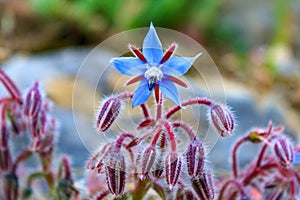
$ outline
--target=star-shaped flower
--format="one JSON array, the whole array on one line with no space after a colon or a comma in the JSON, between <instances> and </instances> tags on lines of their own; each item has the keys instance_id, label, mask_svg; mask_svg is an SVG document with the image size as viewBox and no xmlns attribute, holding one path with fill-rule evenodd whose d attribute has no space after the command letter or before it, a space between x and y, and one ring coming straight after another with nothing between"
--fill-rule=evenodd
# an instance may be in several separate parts
<instances>
[{"instance_id":1,"label":"star-shaped flower","mask_svg":"<svg viewBox=\"0 0 300 200\"><path fill-rule=\"evenodd\" d=\"M139 87L135 90L132 100L132 108L133 108L147 101L151 94L154 88L159 88L163 94L177 104L180 105L180 101L177 89L174 83L178 84L184 87L188 85L178 78L176 77L186 73L190 68L194 62L201 54L200 53L194 57L185 57L173 56L176 49L177 45L173 43L163 54L162 46L155 29L151 22L150 28L143 42L143 47L142 52L133 45L129 45L129 48L136 57L120 57L112 59L112 63L118 71L124 75L131 76L136 76L125 85L128 85L140 81Z\"/></svg>"}]
</instances>

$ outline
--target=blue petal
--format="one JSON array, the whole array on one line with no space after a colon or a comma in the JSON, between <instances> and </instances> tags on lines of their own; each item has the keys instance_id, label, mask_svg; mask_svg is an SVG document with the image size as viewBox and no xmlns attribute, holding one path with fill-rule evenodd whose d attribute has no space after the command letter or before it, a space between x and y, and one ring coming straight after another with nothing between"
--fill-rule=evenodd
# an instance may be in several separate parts
<instances>
[{"instance_id":1,"label":"blue petal","mask_svg":"<svg viewBox=\"0 0 300 200\"><path fill-rule=\"evenodd\" d=\"M296 164L300 164L300 152L296 152L298 153L295 153L294 158L294 162L292 163Z\"/></svg>"},{"instance_id":2,"label":"blue petal","mask_svg":"<svg viewBox=\"0 0 300 200\"><path fill-rule=\"evenodd\" d=\"M184 57L174 56L169 59L163 64L162 68L161 68L164 74L173 76L177 76L185 74L190 68L195 61L202 53L198 54L194 57ZM170 70L171 69L173 70Z\"/></svg>"},{"instance_id":3,"label":"blue petal","mask_svg":"<svg viewBox=\"0 0 300 200\"><path fill-rule=\"evenodd\" d=\"M151 92L148 88L148 84L147 79L142 79L138 87L135 91L132 100L132 108L134 108L139 105L147 101L150 96L152 92L152 89Z\"/></svg>"},{"instance_id":4,"label":"blue petal","mask_svg":"<svg viewBox=\"0 0 300 200\"><path fill-rule=\"evenodd\" d=\"M170 99L175 103L178 105L180 105L180 100L178 94L177 88L176 87L171 81L167 79L164 79L160 82L159 87L160 89L164 95Z\"/></svg>"},{"instance_id":5,"label":"blue petal","mask_svg":"<svg viewBox=\"0 0 300 200\"><path fill-rule=\"evenodd\" d=\"M145 72L146 68L146 66L143 62L143 61L137 58L133 57L118 57L120 58L115 58L111 60L112 63L118 71L124 75L133 76L137 76L141 75Z\"/></svg>"},{"instance_id":6,"label":"blue petal","mask_svg":"<svg viewBox=\"0 0 300 200\"><path fill-rule=\"evenodd\" d=\"M161 42L160 41L153 25L152 22L151 22L149 31L145 37L143 44L143 54L150 65L157 64L161 61L163 55L162 46Z\"/></svg>"}]
</instances>

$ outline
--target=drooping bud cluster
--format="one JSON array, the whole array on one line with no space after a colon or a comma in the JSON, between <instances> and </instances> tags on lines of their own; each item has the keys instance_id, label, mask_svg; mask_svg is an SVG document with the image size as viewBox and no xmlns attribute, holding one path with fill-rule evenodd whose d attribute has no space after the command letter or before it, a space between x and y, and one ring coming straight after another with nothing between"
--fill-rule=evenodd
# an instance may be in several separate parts
<instances>
[{"instance_id":1,"label":"drooping bud cluster","mask_svg":"<svg viewBox=\"0 0 300 200\"><path fill-rule=\"evenodd\" d=\"M127 99L131 100L131 109L140 106L143 119L138 119L139 115L134 115L133 121L136 125L130 133L122 134L114 142L110 141L112 149L105 145L102 149L93 156L88 163L87 168L91 170L96 169L100 175L102 171L101 166L104 166L107 183L107 188L103 188L99 194L94 195L98 200L106 196L108 191L117 198L122 195L129 199L131 194L134 199L143 199L143 197L151 187L164 199L171 197L177 199L197 199L196 192L200 199L214 199L214 188L211 173L205 166L205 155L201 140L191 127L181 120L173 121L170 118L183 108L192 105L203 105L209 108L211 122L221 136L231 135L234 127L234 121L232 115L227 108L205 98L193 98L181 102L175 84L188 88L187 84L177 77L187 72L192 66L201 53L193 57L186 57L174 56L177 44L173 44L164 52L152 23L143 43L143 51L132 45L128 45L134 57L120 57L111 59L111 63L121 74L134 77L125 84L125 86L140 82L134 93L126 92L107 98L100 107L96 117L96 130L101 133L113 134L115 131L106 132L112 125L120 113L122 101ZM147 101L153 93L155 111L149 113ZM176 104L164 113L164 110L169 106L164 106L164 97L167 97ZM180 133L186 134L190 140L189 145L185 146ZM126 180L131 182L127 193L125 189L125 176L129 177ZM124 141L125 136L131 139L128 143ZM125 163L128 163L127 168L129 173L125 173ZM177 146L185 148L184 153ZM133 127L125 127L127 131ZM176 129L183 129L182 133Z\"/></svg>"},{"instance_id":2,"label":"drooping bud cluster","mask_svg":"<svg viewBox=\"0 0 300 200\"><path fill-rule=\"evenodd\" d=\"M0 193L0 198L9 199L18 199L19 194L22 194L22 199L31 198L32 193L32 180L37 179L44 178L47 186L51 192L49 192L49 198L57 199L56 186L56 173L53 172L52 155L56 133L56 119L50 116L49 101L44 98L37 82L23 95L12 80L0 68L0 81L8 93L8 96L0 96L0 180L1 184ZM23 174L19 175L18 167L24 163L21 163L32 157L34 154L39 157L40 163L35 167L40 169L40 171L36 173L29 172L25 170L21 170ZM14 139L23 134L26 134L29 133L28 142L23 143L15 143ZM24 184L26 181L26 186L19 184L19 178ZM16 149L18 151L12 151Z\"/></svg>"}]
</instances>

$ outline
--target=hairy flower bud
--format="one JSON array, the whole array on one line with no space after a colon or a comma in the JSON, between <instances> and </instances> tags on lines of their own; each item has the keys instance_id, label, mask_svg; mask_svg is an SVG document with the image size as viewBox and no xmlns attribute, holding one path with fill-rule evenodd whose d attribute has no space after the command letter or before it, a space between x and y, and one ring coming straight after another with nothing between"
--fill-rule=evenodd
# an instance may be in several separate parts
<instances>
[{"instance_id":1,"label":"hairy flower bud","mask_svg":"<svg viewBox=\"0 0 300 200\"><path fill-rule=\"evenodd\" d=\"M187 188L185 188L179 187L176 193L175 200L197 200L197 199L194 195L192 191L191 191Z\"/></svg>"},{"instance_id":2,"label":"hairy flower bud","mask_svg":"<svg viewBox=\"0 0 300 200\"><path fill-rule=\"evenodd\" d=\"M181 162L181 157L175 152L171 152L166 156L165 165L166 181L168 185L170 190L174 189L173 188L176 184L180 174L182 161Z\"/></svg>"},{"instance_id":3,"label":"hairy flower bud","mask_svg":"<svg viewBox=\"0 0 300 200\"><path fill-rule=\"evenodd\" d=\"M277 157L279 161L282 166L288 168L293 162L294 155L293 146L289 139L285 138L280 138L275 142L274 146L274 150L275 154Z\"/></svg>"},{"instance_id":4,"label":"hairy flower bud","mask_svg":"<svg viewBox=\"0 0 300 200\"><path fill-rule=\"evenodd\" d=\"M18 178L15 173L7 173L9 174L5 174L3 178L4 193L5 199L9 200L13 200L18 199L18 190L19 186L18 182Z\"/></svg>"},{"instance_id":5,"label":"hairy flower bud","mask_svg":"<svg viewBox=\"0 0 300 200\"><path fill-rule=\"evenodd\" d=\"M154 147L151 146L147 148L144 153L142 159L142 170L140 178L142 180L144 180L150 171L155 161L156 157L156 151Z\"/></svg>"},{"instance_id":6,"label":"hairy flower bud","mask_svg":"<svg viewBox=\"0 0 300 200\"><path fill-rule=\"evenodd\" d=\"M192 186L195 192L196 192L200 199L208 199L206 200L214 199L215 193L215 191L212 176L210 170L206 169L205 172L203 172L201 177L193 178L192 181Z\"/></svg>"},{"instance_id":7,"label":"hairy flower bud","mask_svg":"<svg viewBox=\"0 0 300 200\"><path fill-rule=\"evenodd\" d=\"M16 86L14 82L10 79L2 69L0 69L0 82L2 82L2 83L9 93L14 100L16 100L20 105L22 102L21 94L19 90Z\"/></svg>"},{"instance_id":8,"label":"hairy flower bud","mask_svg":"<svg viewBox=\"0 0 300 200\"><path fill-rule=\"evenodd\" d=\"M24 114L29 117L33 117L37 116L41 108L42 102L42 97L40 91L38 87L38 82L35 82L33 86L28 92L26 96L24 108Z\"/></svg>"},{"instance_id":9,"label":"hairy flower bud","mask_svg":"<svg viewBox=\"0 0 300 200\"><path fill-rule=\"evenodd\" d=\"M7 128L6 123L2 123L0 126L0 148L2 148L6 149L8 145L8 142L9 132Z\"/></svg>"},{"instance_id":10,"label":"hairy flower bud","mask_svg":"<svg viewBox=\"0 0 300 200\"><path fill-rule=\"evenodd\" d=\"M188 173L191 177L195 177L201 175L202 171L203 173L204 159L204 149L201 142L196 139L194 139L189 146L186 155L187 165Z\"/></svg>"},{"instance_id":11,"label":"hairy flower bud","mask_svg":"<svg viewBox=\"0 0 300 200\"><path fill-rule=\"evenodd\" d=\"M218 132L222 137L223 137L227 136L225 134L227 133L230 137L232 134L232 133L234 126L234 122L233 117L229 110L225 107L222 106L218 104L212 104L211 107L210 111L211 121Z\"/></svg>"},{"instance_id":12,"label":"hairy flower bud","mask_svg":"<svg viewBox=\"0 0 300 200\"><path fill-rule=\"evenodd\" d=\"M11 155L9 149L7 148L4 149L0 148L0 170L1 172L8 171L11 169L13 164L12 161Z\"/></svg>"},{"instance_id":13,"label":"hairy flower bud","mask_svg":"<svg viewBox=\"0 0 300 200\"><path fill-rule=\"evenodd\" d=\"M106 179L109 190L111 193L117 196L121 195L123 193L125 186L126 173L125 170L125 159L124 157L121 153L115 152L114 153L110 153L107 157L106 161L105 166Z\"/></svg>"},{"instance_id":14,"label":"hairy flower bud","mask_svg":"<svg viewBox=\"0 0 300 200\"><path fill-rule=\"evenodd\" d=\"M121 107L121 100L118 98L112 97L105 101L101 108L100 107L99 113L96 120L96 128L98 132L105 132L112 124L119 114Z\"/></svg>"}]
</instances>

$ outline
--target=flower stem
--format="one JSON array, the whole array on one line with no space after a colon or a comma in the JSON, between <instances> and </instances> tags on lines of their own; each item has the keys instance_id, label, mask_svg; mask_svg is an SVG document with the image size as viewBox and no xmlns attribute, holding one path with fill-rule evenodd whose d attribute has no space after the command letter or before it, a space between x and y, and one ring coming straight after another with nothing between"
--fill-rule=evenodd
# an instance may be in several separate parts
<instances>
[{"instance_id":1,"label":"flower stem","mask_svg":"<svg viewBox=\"0 0 300 200\"><path fill-rule=\"evenodd\" d=\"M190 126L182 121L174 121L173 123L172 121L172 126L175 127L180 127L186 131L186 132L189 136L191 141L193 141L196 137L196 133L195 135L194 131L189 127Z\"/></svg>"},{"instance_id":2,"label":"flower stem","mask_svg":"<svg viewBox=\"0 0 300 200\"><path fill-rule=\"evenodd\" d=\"M55 181L52 173L50 169L51 165L51 156L47 155L52 153L50 149L49 152L44 152L39 154L39 157L41 162L44 175L46 181L51 191L53 190L55 185Z\"/></svg>"},{"instance_id":3,"label":"flower stem","mask_svg":"<svg viewBox=\"0 0 300 200\"><path fill-rule=\"evenodd\" d=\"M120 150L120 149L125 138L129 137L130 138L134 139L135 138L133 134L125 132L126 133L123 133L121 134L116 142L116 149L119 150Z\"/></svg>"},{"instance_id":4,"label":"flower stem","mask_svg":"<svg viewBox=\"0 0 300 200\"><path fill-rule=\"evenodd\" d=\"M243 143L248 141L248 136L246 136L242 137L242 138L238 140L234 146L234 148L232 154L232 168L235 179L238 175L238 171L237 156L237 151L238 149Z\"/></svg>"},{"instance_id":5,"label":"flower stem","mask_svg":"<svg viewBox=\"0 0 300 200\"><path fill-rule=\"evenodd\" d=\"M117 96L117 97L123 100L128 99L132 99L133 97L133 93L129 92L125 92L120 94ZM146 118L150 118L149 110L146 104L144 104L144 103L139 106L141 107L144 117Z\"/></svg>"},{"instance_id":6,"label":"flower stem","mask_svg":"<svg viewBox=\"0 0 300 200\"><path fill-rule=\"evenodd\" d=\"M156 118L157 120L161 119L162 115L162 93L160 91L158 86L156 85L154 90L155 90L156 107L157 109L156 114Z\"/></svg>"},{"instance_id":7,"label":"flower stem","mask_svg":"<svg viewBox=\"0 0 300 200\"><path fill-rule=\"evenodd\" d=\"M167 120L163 120L163 123L166 129L166 131L168 134L170 140L171 146L171 150L174 152L176 152L177 147L176 146L176 141L174 132L172 127L169 121Z\"/></svg>"},{"instance_id":8,"label":"flower stem","mask_svg":"<svg viewBox=\"0 0 300 200\"><path fill-rule=\"evenodd\" d=\"M263 165L258 168L254 168L253 171L246 176L243 181L243 185L245 185L245 186L249 184L252 180L253 179L258 175L261 173L265 173L264 169L265 170L271 170L273 168L277 168L278 166L278 164L276 163L268 163L264 165Z\"/></svg>"},{"instance_id":9,"label":"flower stem","mask_svg":"<svg viewBox=\"0 0 300 200\"><path fill-rule=\"evenodd\" d=\"M166 120L167 119L169 118L178 111L184 106L197 104L201 104L209 106L213 104L214 103L210 100L203 98L193 98L195 99L190 99L186 101L182 102L181 106L177 105L176 105L169 110L165 115Z\"/></svg>"},{"instance_id":10,"label":"flower stem","mask_svg":"<svg viewBox=\"0 0 300 200\"><path fill-rule=\"evenodd\" d=\"M132 196L132 200L141 200L143 199L145 194L146 194L148 190L151 185L148 179L144 180L143 181L138 178L138 183L137 181L136 187L134 191Z\"/></svg>"},{"instance_id":11,"label":"flower stem","mask_svg":"<svg viewBox=\"0 0 300 200\"><path fill-rule=\"evenodd\" d=\"M229 185L234 185L242 196L246 196L246 192L244 190L242 184L237 181L233 179L229 180L223 185L223 186L220 192L218 199L220 200L224 199L224 194L228 186L229 188Z\"/></svg>"}]
</instances>

